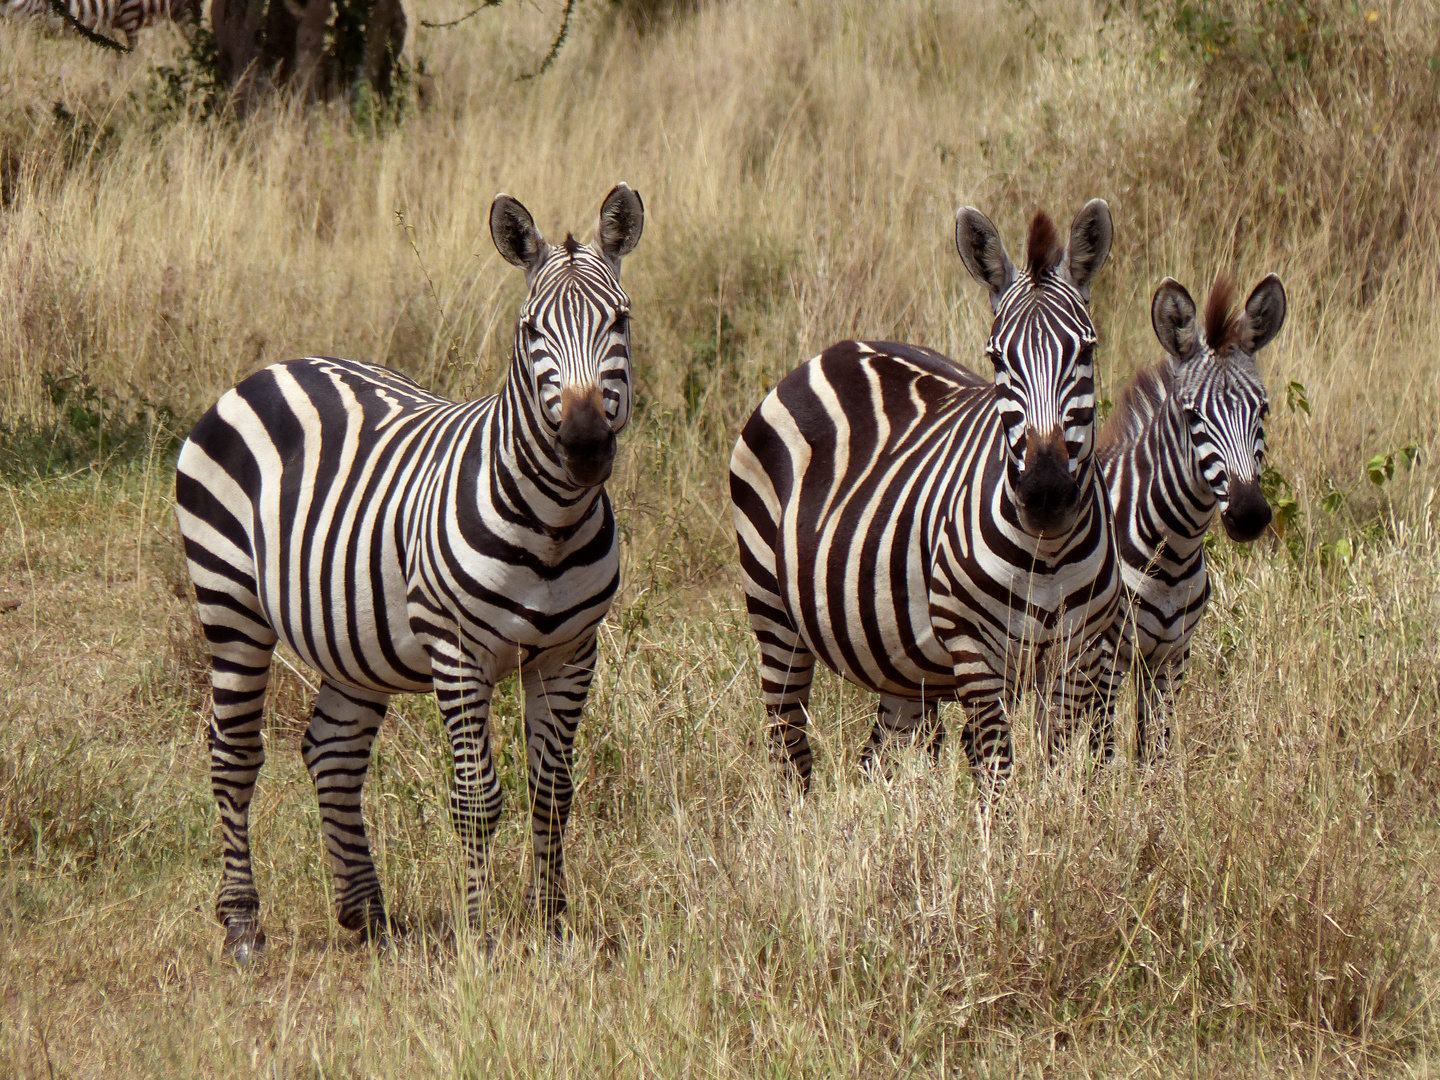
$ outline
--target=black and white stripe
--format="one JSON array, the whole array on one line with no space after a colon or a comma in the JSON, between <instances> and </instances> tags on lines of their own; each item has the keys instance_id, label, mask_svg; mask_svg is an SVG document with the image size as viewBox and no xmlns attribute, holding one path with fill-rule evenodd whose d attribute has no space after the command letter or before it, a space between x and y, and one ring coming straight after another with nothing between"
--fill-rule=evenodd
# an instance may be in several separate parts
<instances>
[{"instance_id":1,"label":"black and white stripe","mask_svg":"<svg viewBox=\"0 0 1440 1080\"><path fill-rule=\"evenodd\" d=\"M361 812L361 793L373 741L392 693L435 690L451 743L456 768L450 809L468 857L468 910L476 917L486 873L486 848L502 807L488 729L495 684L518 668L524 692L537 904L548 922L564 909L562 837L572 798L569 758L596 661L596 631L619 584L615 520L604 487L630 406L628 298L619 285L620 262L637 244L644 224L641 199L622 183L605 198L594 242L548 245L521 204L501 194L491 209L491 233L503 257L525 270L528 285L507 380L499 396L458 404L430 393L397 372L355 361L314 358L273 365L233 388L202 418L181 451L177 479L177 512L213 662L212 782L221 817L225 871L216 907L231 947L244 957L262 942L248 836L248 809L263 757L262 714L272 650L280 639L320 673L322 685L302 750L317 789L341 925L375 934L387 921Z\"/></svg>"},{"instance_id":2,"label":"black and white stripe","mask_svg":"<svg viewBox=\"0 0 1440 1080\"><path fill-rule=\"evenodd\" d=\"M133 48L134 36L138 31L157 22L170 21L184 27L198 24L201 18L202 0L66 0L65 6L71 18L84 27L98 33L118 32L124 36L127 48ZM57 15L52 0L5 0L0 12L9 19L48 19Z\"/></svg>"},{"instance_id":3,"label":"black and white stripe","mask_svg":"<svg viewBox=\"0 0 1440 1080\"><path fill-rule=\"evenodd\" d=\"M1260 489L1268 397L1254 357L1282 327L1287 306L1281 281L1272 274L1258 284L1239 313L1233 310L1234 284L1226 278L1215 282L1201 321L1188 291L1169 278L1158 287L1152 302L1152 326L1169 357L1138 373L1126 388L1102 436L1097 453L1114 508L1116 541L1125 589L1125 603L1115 629L1118 678L1133 669L1138 679L1137 752L1142 760L1168 741L1168 724L1161 714L1158 732L1148 731L1155 712L1164 708L1183 675L1191 638L1210 595L1203 540L1216 514L1233 541L1253 542L1269 524L1272 515Z\"/></svg>"},{"instance_id":4,"label":"black and white stripe","mask_svg":"<svg viewBox=\"0 0 1440 1080\"><path fill-rule=\"evenodd\" d=\"M969 271L989 288L995 317L987 352L996 369L995 383L986 385L937 352L889 342L840 342L794 371L765 399L746 425L731 458L731 487L748 613L761 647L762 694L774 738L794 774L808 784L813 758L805 728L815 656L849 680L883 695L871 751L893 731L923 722L931 746L940 744L936 702L958 698L969 716L962 740L971 765L998 777L1008 774L1012 751L1006 709L1026 685L1038 685L1047 698L1045 740L1053 749L1104 693L1112 664L1106 638L1117 608L1119 585L1107 498L1093 461L1095 332L1088 310L1089 286L1108 254L1112 232L1108 208L1096 199L1075 218L1067 250L1049 218L1040 213L1030 227L1026 266L1017 273L989 219L967 207L957 216L957 245Z\"/></svg>"}]
</instances>

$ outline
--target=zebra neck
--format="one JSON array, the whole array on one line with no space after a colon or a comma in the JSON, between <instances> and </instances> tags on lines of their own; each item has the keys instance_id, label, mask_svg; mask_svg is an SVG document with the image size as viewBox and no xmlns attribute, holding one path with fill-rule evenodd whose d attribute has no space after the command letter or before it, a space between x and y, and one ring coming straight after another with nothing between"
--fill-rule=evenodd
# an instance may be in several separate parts
<instances>
[{"instance_id":1,"label":"zebra neck","mask_svg":"<svg viewBox=\"0 0 1440 1080\"><path fill-rule=\"evenodd\" d=\"M492 460L490 501L497 504L512 523L552 535L565 534L587 520L603 503L603 485L587 488L575 487L566 475L554 443L554 437L531 390L528 367L517 354L490 419L488 439Z\"/></svg>"},{"instance_id":2,"label":"zebra neck","mask_svg":"<svg viewBox=\"0 0 1440 1080\"><path fill-rule=\"evenodd\" d=\"M1168 558L1178 562L1186 561L1202 548L1203 540L1217 509L1217 503L1210 485L1199 471L1188 428L1176 399L1171 398L1164 405L1133 452L1137 462L1142 455L1149 460L1148 490L1142 488L1137 494L1149 513L1137 516L1137 522L1146 533L1136 540L1142 540L1152 556L1164 546ZM1137 477L1145 473L1137 470Z\"/></svg>"}]
</instances>

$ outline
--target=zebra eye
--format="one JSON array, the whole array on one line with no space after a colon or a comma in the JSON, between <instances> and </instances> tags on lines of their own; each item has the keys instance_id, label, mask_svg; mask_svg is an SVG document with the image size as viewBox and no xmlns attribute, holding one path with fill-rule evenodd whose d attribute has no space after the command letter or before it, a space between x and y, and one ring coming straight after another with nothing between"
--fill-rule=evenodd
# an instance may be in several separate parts
<instances>
[{"instance_id":1,"label":"zebra eye","mask_svg":"<svg viewBox=\"0 0 1440 1080\"><path fill-rule=\"evenodd\" d=\"M630 315L628 311L620 311L616 316L612 325L612 332L619 334L628 334L630 327Z\"/></svg>"},{"instance_id":2,"label":"zebra eye","mask_svg":"<svg viewBox=\"0 0 1440 1080\"><path fill-rule=\"evenodd\" d=\"M1263 422L1268 416L1269 410L1268 401L1262 403L1259 413L1260 420Z\"/></svg>"}]
</instances>

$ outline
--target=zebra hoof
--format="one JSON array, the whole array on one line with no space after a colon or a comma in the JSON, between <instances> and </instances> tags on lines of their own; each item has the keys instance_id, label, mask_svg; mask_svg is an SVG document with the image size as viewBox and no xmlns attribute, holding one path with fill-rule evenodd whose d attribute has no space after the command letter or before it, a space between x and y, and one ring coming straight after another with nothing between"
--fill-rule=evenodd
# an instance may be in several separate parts
<instances>
[{"instance_id":1,"label":"zebra hoof","mask_svg":"<svg viewBox=\"0 0 1440 1080\"><path fill-rule=\"evenodd\" d=\"M266 944L266 937L263 930L254 919L233 919L226 923L225 948L238 967L243 970L248 968L264 951Z\"/></svg>"}]
</instances>

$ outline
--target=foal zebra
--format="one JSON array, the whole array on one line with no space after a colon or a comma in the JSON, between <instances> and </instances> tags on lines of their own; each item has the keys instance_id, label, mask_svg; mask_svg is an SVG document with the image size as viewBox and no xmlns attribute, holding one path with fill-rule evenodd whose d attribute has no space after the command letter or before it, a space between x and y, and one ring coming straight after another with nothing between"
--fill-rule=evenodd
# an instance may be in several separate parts
<instances>
[{"instance_id":1,"label":"foal zebra","mask_svg":"<svg viewBox=\"0 0 1440 1080\"><path fill-rule=\"evenodd\" d=\"M957 214L956 244L969 273L988 288L995 317L986 351L996 368L994 384L983 383L937 352L893 342L839 342L788 375L750 417L732 453L731 490L748 614L761 648L761 685L773 743L794 776L807 787L814 762L805 727L816 656L847 679L883 695L872 750L890 727L923 719L932 747L939 745L937 701L958 698L969 715L962 742L971 766L994 780L1008 775L1012 748L1006 710L1026 680L1035 679L1049 692L1045 738L1053 749L1082 714L1107 697L1111 662L1106 635L1117 609L1119 581L1106 494L1093 460L1095 331L1087 309L1090 288L1111 247L1112 224L1106 203L1094 199L1075 217L1067 250L1049 216L1037 213L1029 230L1025 264L1016 271L991 221L970 207Z\"/></svg>"},{"instance_id":2,"label":"foal zebra","mask_svg":"<svg viewBox=\"0 0 1440 1080\"><path fill-rule=\"evenodd\" d=\"M200 420L181 451L176 485L179 521L213 663L212 783L222 822L224 870L216 908L230 947L242 961L264 944L248 840L248 809L263 757L262 716L272 650L281 639L320 673L322 683L301 750L316 787L341 925L377 936L388 924L362 817L361 791L372 745L392 693L435 690L450 740L456 772L449 807L468 859L467 910L476 919L486 877L487 846L502 807L489 730L491 695L498 681L519 668L524 694L534 865L531 889L548 926L564 911L563 834L572 799L571 751L596 661L596 632L618 586L617 535L604 485L631 408L628 297L619 285L621 262L642 236L644 211L639 195L621 183L603 201L595 240L549 245L522 204L502 193L491 206L491 234L502 257L524 270L529 289L517 326L508 378L499 395L460 405L430 393L399 373L367 363L314 357L270 366L233 388Z\"/></svg>"},{"instance_id":3,"label":"foal zebra","mask_svg":"<svg viewBox=\"0 0 1440 1080\"><path fill-rule=\"evenodd\" d=\"M1203 539L1217 512L1227 534L1238 543L1258 539L1272 517L1259 485L1268 397L1254 357L1281 329L1286 313L1286 297L1279 278L1271 274L1257 285L1239 312L1233 311L1234 283L1226 277L1215 282L1198 326L1194 301L1180 284L1167 277L1152 299L1152 327L1169 357L1134 376L1102 434L1096 451L1115 512L1115 534L1126 598L1114 632L1119 679L1133 667L1138 678L1137 753L1143 761L1148 752L1148 724L1181 680L1192 634L1206 606L1210 592ZM1163 749L1169 734L1162 716L1156 749ZM1111 742L1107 724L1104 738L1108 754Z\"/></svg>"},{"instance_id":4,"label":"foal zebra","mask_svg":"<svg viewBox=\"0 0 1440 1080\"><path fill-rule=\"evenodd\" d=\"M200 24L203 0L66 0L65 8L76 23L92 31L103 32L113 30L123 34L127 48L133 48L134 34L153 23L168 20L182 27ZM41 19L58 14L51 0L7 0L0 9L5 17L19 19Z\"/></svg>"}]
</instances>

